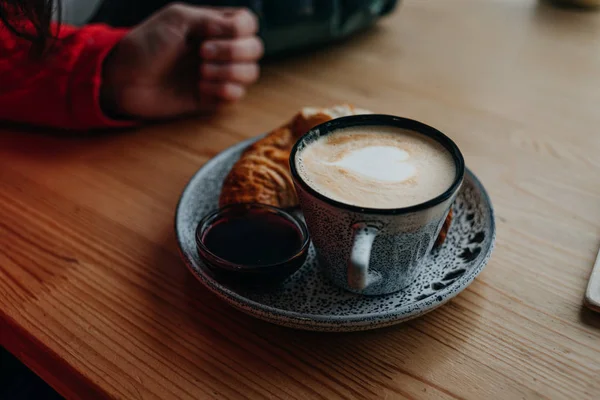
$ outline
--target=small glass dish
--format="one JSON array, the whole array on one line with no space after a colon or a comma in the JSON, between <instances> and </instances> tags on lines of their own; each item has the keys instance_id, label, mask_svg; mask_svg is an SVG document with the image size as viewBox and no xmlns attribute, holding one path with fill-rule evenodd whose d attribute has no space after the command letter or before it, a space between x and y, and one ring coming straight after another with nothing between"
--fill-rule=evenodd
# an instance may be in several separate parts
<instances>
[{"instance_id":1,"label":"small glass dish","mask_svg":"<svg viewBox=\"0 0 600 400\"><path fill-rule=\"evenodd\" d=\"M246 203L227 206L209 214L200 221L196 230L196 242L200 258L218 277L239 283L255 286L269 286L280 283L297 271L305 262L308 252L310 241L306 225L291 214L279 208L255 203Z\"/></svg>"}]
</instances>

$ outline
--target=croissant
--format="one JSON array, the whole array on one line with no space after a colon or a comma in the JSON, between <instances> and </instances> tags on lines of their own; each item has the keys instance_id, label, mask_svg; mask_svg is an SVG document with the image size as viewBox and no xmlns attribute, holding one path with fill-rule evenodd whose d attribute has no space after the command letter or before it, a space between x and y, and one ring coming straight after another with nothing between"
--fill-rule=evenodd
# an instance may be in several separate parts
<instances>
[{"instance_id":1,"label":"croissant","mask_svg":"<svg viewBox=\"0 0 600 400\"><path fill-rule=\"evenodd\" d=\"M328 109L309 108L303 108L294 118L284 125L274 130L245 150L238 161L234 165L224 181L220 196L219 203L221 207L232 204L253 202L265 204L282 208L292 208L298 206L298 199L293 184L291 174L289 170L289 157L293 146L298 139L313 127L338 117L371 113L366 110L357 109L350 105L338 105Z\"/></svg>"}]
</instances>

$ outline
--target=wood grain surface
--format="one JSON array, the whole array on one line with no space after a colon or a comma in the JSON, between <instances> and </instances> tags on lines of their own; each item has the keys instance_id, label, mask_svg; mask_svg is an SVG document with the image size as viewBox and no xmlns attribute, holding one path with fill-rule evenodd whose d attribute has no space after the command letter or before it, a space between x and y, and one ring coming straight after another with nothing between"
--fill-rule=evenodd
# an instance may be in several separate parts
<instances>
[{"instance_id":1,"label":"wood grain surface","mask_svg":"<svg viewBox=\"0 0 600 400\"><path fill-rule=\"evenodd\" d=\"M35 130L3 129L0 133L0 343L68 398L174 399L265 398L600 399L600 316L581 305L600 239L600 13L557 9L529 0L405 0L397 12L377 27L337 46L268 63L258 84L243 103L212 118L179 121L122 132L68 136ZM235 311L202 288L180 260L173 232L174 209L183 188L193 173L220 150L279 125L304 105L326 106L342 101L423 121L450 135L461 148L468 164L489 190L498 218L497 247L487 268L466 291L442 308L414 321L382 330L348 334L300 332L264 323Z\"/></svg>"}]
</instances>

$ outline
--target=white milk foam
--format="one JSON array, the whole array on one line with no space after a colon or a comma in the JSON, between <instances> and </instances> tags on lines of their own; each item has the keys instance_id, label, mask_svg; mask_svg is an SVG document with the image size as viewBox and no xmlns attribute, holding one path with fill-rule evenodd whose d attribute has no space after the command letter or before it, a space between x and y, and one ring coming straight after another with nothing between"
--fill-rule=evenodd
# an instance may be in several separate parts
<instances>
[{"instance_id":1,"label":"white milk foam","mask_svg":"<svg viewBox=\"0 0 600 400\"><path fill-rule=\"evenodd\" d=\"M409 179L416 175L416 168L411 161L409 153L402 149L389 146L372 146L354 150L338 161L328 164L346 169L359 175L363 175L367 178L391 182L401 182Z\"/></svg>"},{"instance_id":2,"label":"white milk foam","mask_svg":"<svg viewBox=\"0 0 600 400\"><path fill-rule=\"evenodd\" d=\"M414 132L392 127L358 127L343 129L318 139L304 148L297 157L296 165L301 176L309 185L325 196L341 202L361 207L378 208L400 208L422 203L435 197L449 188L455 178L456 168L451 154L439 143L423 135Z\"/></svg>"}]
</instances>

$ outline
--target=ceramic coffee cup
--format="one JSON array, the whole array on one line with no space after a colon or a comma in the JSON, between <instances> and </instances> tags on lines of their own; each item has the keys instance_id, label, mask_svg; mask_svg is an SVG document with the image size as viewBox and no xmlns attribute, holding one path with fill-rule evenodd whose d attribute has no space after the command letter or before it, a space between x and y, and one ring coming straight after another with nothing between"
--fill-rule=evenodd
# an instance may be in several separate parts
<instances>
[{"instance_id":1,"label":"ceramic coffee cup","mask_svg":"<svg viewBox=\"0 0 600 400\"><path fill-rule=\"evenodd\" d=\"M432 248L464 178L464 158L454 142L438 130L417 121L388 115L359 115L336 119L317 126L302 137L293 147L290 158L291 172L302 210L323 272L335 285L353 292L368 295L382 295L402 290L414 280L423 262ZM446 191L420 204L402 208L386 209L360 207L343 203L327 197L313 188L303 179L298 170L298 155L314 141L341 129L361 126L366 127L394 127L411 131L429 137L443 146L454 160L455 178Z\"/></svg>"}]
</instances>

